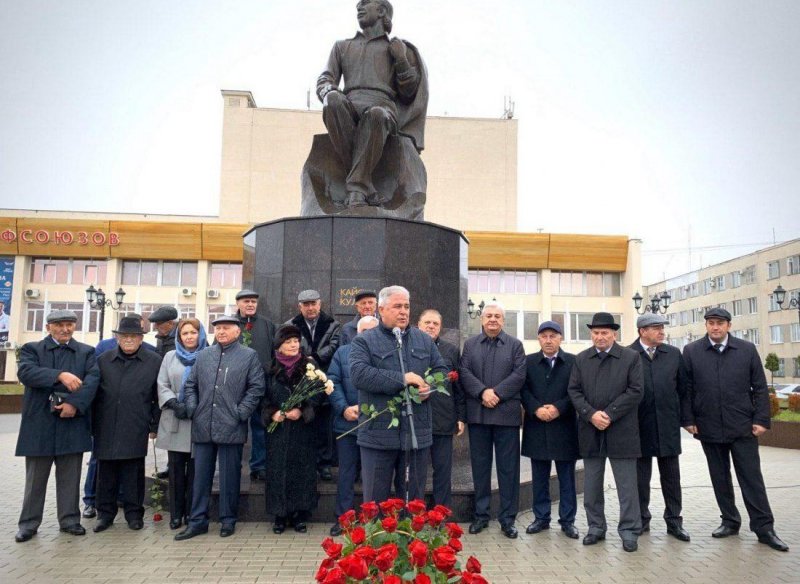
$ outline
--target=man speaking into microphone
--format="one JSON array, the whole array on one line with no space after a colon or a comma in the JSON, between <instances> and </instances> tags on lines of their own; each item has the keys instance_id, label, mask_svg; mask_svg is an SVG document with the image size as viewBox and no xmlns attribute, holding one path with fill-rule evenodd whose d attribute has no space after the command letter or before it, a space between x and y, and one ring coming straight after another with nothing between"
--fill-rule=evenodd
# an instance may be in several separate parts
<instances>
[{"instance_id":1,"label":"man speaking into microphone","mask_svg":"<svg viewBox=\"0 0 800 584\"><path fill-rule=\"evenodd\" d=\"M357 336L352 342L350 358L351 379L359 394L359 404L371 404L379 412L385 409L389 400L405 392L407 386L414 386L420 390L421 403L411 402L410 407L400 406L399 425L390 427L391 415L387 412L359 426L357 442L361 450L362 478L364 501L380 502L389 498L395 472L402 478L403 492L396 493L399 498L424 498L429 450L432 443L432 422L430 405L427 401L431 389L424 379L427 373L446 372L446 366L432 338L421 331L410 327L410 293L402 286L390 286L379 291L378 308L381 322L377 327ZM408 455L409 477L405 482L406 451ZM359 421L364 422L368 418L362 413Z\"/></svg>"}]
</instances>

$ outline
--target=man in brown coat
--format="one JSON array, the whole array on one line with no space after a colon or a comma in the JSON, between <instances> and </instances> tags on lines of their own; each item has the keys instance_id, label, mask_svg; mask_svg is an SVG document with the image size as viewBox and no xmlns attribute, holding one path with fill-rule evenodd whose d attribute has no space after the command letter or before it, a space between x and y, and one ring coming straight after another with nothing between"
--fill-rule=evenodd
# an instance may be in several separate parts
<instances>
[{"instance_id":1,"label":"man in brown coat","mask_svg":"<svg viewBox=\"0 0 800 584\"><path fill-rule=\"evenodd\" d=\"M584 460L584 503L589 530L583 541L583 545L592 545L605 538L606 526L604 511L603 488L606 459L610 461L615 480L620 506L620 518L618 529L625 551L632 552L638 549L637 538L641 528L641 520L637 487L637 460L641 455L637 409L643 393L643 378L641 361L637 353L616 343L615 334L619 327L610 313L601 312L594 315L590 325L593 346L577 355L570 377L568 392L578 416L578 436L580 453Z\"/></svg>"}]
</instances>

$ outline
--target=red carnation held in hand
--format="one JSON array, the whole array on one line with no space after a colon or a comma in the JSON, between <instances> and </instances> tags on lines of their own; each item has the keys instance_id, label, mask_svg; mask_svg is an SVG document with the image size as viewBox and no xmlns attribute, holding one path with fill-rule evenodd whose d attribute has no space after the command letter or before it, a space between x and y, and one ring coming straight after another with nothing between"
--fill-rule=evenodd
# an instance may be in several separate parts
<instances>
[{"instance_id":1,"label":"red carnation held in hand","mask_svg":"<svg viewBox=\"0 0 800 584\"><path fill-rule=\"evenodd\" d=\"M459 379L459 375L457 370L453 370L449 372L448 372L446 376L448 381L452 383L456 383Z\"/></svg>"}]
</instances>

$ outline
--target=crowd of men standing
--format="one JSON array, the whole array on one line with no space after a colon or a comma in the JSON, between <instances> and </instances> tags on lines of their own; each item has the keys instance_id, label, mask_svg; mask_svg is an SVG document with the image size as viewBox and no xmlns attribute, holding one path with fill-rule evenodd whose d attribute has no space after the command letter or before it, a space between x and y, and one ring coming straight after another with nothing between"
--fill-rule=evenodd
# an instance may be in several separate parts
<instances>
[{"instance_id":1,"label":"crowd of men standing","mask_svg":"<svg viewBox=\"0 0 800 584\"><path fill-rule=\"evenodd\" d=\"M211 485L219 463L221 537L233 535L237 520L243 446L251 435L250 477L265 482L267 511L275 516L273 531L281 534L288 525L303 533L316 503L316 479L332 480L331 467L338 466L336 515L354 507L356 481L361 480L365 500L382 501L391 496L423 498L429 466L433 476L433 502L450 506L453 439L468 430L476 505L469 533L477 534L489 525L492 466L496 468L500 502L497 516L503 535L516 539L521 455L531 459L534 519L525 531L532 535L551 528L550 472L554 462L559 484L558 524L567 537L578 540L575 466L580 457L584 467L584 505L588 528L582 544L592 546L605 538L604 473L608 462L614 475L620 508L618 530L624 551L636 551L638 537L651 530L650 487L654 457L659 469L667 533L680 541L691 541L683 523L680 475L681 427L701 441L723 523L711 535L720 538L737 534L742 521L734 500L731 460L757 540L779 551L789 550L776 534L760 466L757 437L770 427L767 381L755 345L729 335L731 315L722 308L710 309L705 316L707 335L680 351L664 342L664 318L648 313L637 320L638 338L626 348L617 341L619 325L609 313L596 313L589 325L592 345L575 356L562 350L563 331L559 323L547 320L538 327L539 351L526 356L521 342L505 332L505 311L497 301L483 306L481 333L466 340L462 351L439 337L444 323L438 310L426 308L412 326L410 293L399 285L376 292L363 290L355 297L356 316L343 326L325 312L315 289L298 293L298 314L279 327L258 315L258 293L246 289L236 294L237 313L216 318L210 347L202 324L195 319L179 319L174 307L162 307L149 318L158 328L156 348L143 343L143 319L134 313L121 318L114 337L93 348L73 339L77 315L64 309L47 315L47 338L23 346L18 373L26 391L16 453L26 459L25 493L16 542L31 540L42 522L47 480L55 464L58 521L62 532L83 536L81 517L97 517L94 532L110 529L121 505L129 529L143 528L145 461L149 438L169 452L169 521L179 542L208 532ZM328 372L335 389L284 412L282 405L309 365ZM406 400L397 422L366 416L359 404L369 404L379 411L414 386L420 399ZM84 490L84 511L79 510L81 464L86 451L93 452ZM433 391L425 377L448 372L447 393ZM266 424L277 425L278 431L266 433ZM336 522L330 534L341 534Z\"/></svg>"}]
</instances>

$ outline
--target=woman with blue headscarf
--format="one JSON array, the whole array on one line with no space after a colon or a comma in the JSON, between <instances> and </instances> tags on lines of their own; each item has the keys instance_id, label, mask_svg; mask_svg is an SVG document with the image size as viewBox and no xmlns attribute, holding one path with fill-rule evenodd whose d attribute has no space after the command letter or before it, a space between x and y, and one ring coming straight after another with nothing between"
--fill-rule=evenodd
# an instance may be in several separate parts
<instances>
[{"instance_id":1,"label":"woman with blue headscarf","mask_svg":"<svg viewBox=\"0 0 800 584\"><path fill-rule=\"evenodd\" d=\"M186 414L184 385L200 351L208 346L205 329L198 319L191 318L180 320L177 326L175 350L169 352L164 356L158 377L158 400L162 411L156 441L157 447L168 451L168 460L169 482L168 495L171 529L178 529L189 516L192 498L192 485L194 477L194 466L192 458L191 423Z\"/></svg>"}]
</instances>

